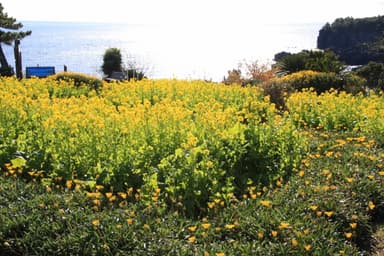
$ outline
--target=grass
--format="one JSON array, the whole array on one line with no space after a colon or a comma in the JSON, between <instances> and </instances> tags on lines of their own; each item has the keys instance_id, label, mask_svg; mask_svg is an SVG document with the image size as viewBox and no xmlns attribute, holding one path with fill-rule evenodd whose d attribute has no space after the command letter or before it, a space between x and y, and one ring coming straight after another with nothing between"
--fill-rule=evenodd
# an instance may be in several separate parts
<instances>
[{"instance_id":1,"label":"grass","mask_svg":"<svg viewBox=\"0 0 384 256\"><path fill-rule=\"evenodd\" d=\"M374 240L373 225L383 217L383 177L377 173L377 165L381 166L384 150L375 146L368 138L342 133L325 133L310 131L312 138L311 153L302 161L302 165L287 182L283 180L266 187L250 187L248 193L224 203L216 202L203 218L191 219L157 201L147 205L139 201L122 205L117 202L104 202L101 210L94 210L85 191L60 187L45 187L40 182L26 181L17 177L1 177L0 202L0 253L4 255L91 255L95 254L108 255L128 254L133 255L205 255L263 255L270 253L274 255L348 255L373 254L382 250L382 225L375 234L376 240Z\"/></svg>"}]
</instances>

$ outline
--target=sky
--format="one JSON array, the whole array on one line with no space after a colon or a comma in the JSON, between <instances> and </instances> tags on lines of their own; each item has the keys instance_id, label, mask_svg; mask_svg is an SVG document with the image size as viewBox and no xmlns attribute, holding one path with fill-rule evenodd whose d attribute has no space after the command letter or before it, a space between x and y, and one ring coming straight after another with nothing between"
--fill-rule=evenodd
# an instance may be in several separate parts
<instances>
[{"instance_id":1,"label":"sky","mask_svg":"<svg viewBox=\"0 0 384 256\"><path fill-rule=\"evenodd\" d=\"M181 24L204 23L237 24L242 27L253 23L286 23L331 22L340 17L352 17L356 18L383 15L384 5L384 0L324 0L318 1L300 0L189 0L96 0L0 0L7 14L21 21L67 21L76 22L80 21L91 22L117 22L135 24Z\"/></svg>"},{"instance_id":2,"label":"sky","mask_svg":"<svg viewBox=\"0 0 384 256\"><path fill-rule=\"evenodd\" d=\"M258 60L269 63L274 54L283 50L293 52L303 49L311 49L315 47L317 32L327 22L332 23L335 19L348 17L359 18L384 15L384 0L324 0L318 1L302 0L146 0L0 0L6 13L21 22L34 21L103 22L112 22L130 24L145 24L156 25L156 30L141 33L141 38L137 38L130 32L125 36L136 39L137 46L130 44L124 47L135 54L149 60L155 70L154 75L161 77L199 77L221 79L227 70L234 67L245 59ZM300 27L301 23L306 25L311 24L311 31L305 30L305 36L299 38L290 36L288 27ZM304 31L300 31L295 33L302 36ZM34 31L32 38L38 32ZM28 43L24 41L23 47Z\"/></svg>"}]
</instances>

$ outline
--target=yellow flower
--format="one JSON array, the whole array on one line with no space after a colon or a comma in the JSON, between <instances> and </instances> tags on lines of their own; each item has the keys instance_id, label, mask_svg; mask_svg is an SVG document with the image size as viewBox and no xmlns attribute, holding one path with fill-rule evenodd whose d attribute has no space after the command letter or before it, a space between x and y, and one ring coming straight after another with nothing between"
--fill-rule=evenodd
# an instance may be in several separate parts
<instances>
[{"instance_id":1,"label":"yellow flower","mask_svg":"<svg viewBox=\"0 0 384 256\"><path fill-rule=\"evenodd\" d=\"M355 180L352 178L346 178L346 179L348 183L351 183Z\"/></svg>"},{"instance_id":2,"label":"yellow flower","mask_svg":"<svg viewBox=\"0 0 384 256\"><path fill-rule=\"evenodd\" d=\"M264 233L260 231L261 232L258 232L257 236L258 234L258 238L262 239L264 237Z\"/></svg>"},{"instance_id":3,"label":"yellow flower","mask_svg":"<svg viewBox=\"0 0 384 256\"><path fill-rule=\"evenodd\" d=\"M308 229L306 229L303 231L305 235L308 235L310 232L310 230Z\"/></svg>"},{"instance_id":4,"label":"yellow flower","mask_svg":"<svg viewBox=\"0 0 384 256\"><path fill-rule=\"evenodd\" d=\"M281 222L279 226L279 229L284 229L289 227L291 225L287 222Z\"/></svg>"},{"instance_id":5,"label":"yellow flower","mask_svg":"<svg viewBox=\"0 0 384 256\"><path fill-rule=\"evenodd\" d=\"M208 208L212 209L215 205L215 203L213 202L208 202Z\"/></svg>"},{"instance_id":6,"label":"yellow flower","mask_svg":"<svg viewBox=\"0 0 384 256\"><path fill-rule=\"evenodd\" d=\"M201 225L204 229L208 229L211 225L210 223L204 223Z\"/></svg>"},{"instance_id":7,"label":"yellow flower","mask_svg":"<svg viewBox=\"0 0 384 256\"><path fill-rule=\"evenodd\" d=\"M375 208L375 204L371 201L369 201L368 206L370 210L373 210Z\"/></svg>"},{"instance_id":8,"label":"yellow flower","mask_svg":"<svg viewBox=\"0 0 384 256\"><path fill-rule=\"evenodd\" d=\"M299 177L303 177L305 173L304 171L299 171L299 174L298 172Z\"/></svg>"},{"instance_id":9,"label":"yellow flower","mask_svg":"<svg viewBox=\"0 0 384 256\"><path fill-rule=\"evenodd\" d=\"M197 228L197 226L191 226L187 228L189 229L188 230L191 232L195 232Z\"/></svg>"},{"instance_id":10,"label":"yellow flower","mask_svg":"<svg viewBox=\"0 0 384 256\"><path fill-rule=\"evenodd\" d=\"M353 235L351 232L348 232L344 233L346 238L348 239L352 238L352 234Z\"/></svg>"},{"instance_id":11,"label":"yellow flower","mask_svg":"<svg viewBox=\"0 0 384 256\"><path fill-rule=\"evenodd\" d=\"M229 230L234 228L236 226L233 224L226 224L225 227L226 229L230 229Z\"/></svg>"},{"instance_id":12,"label":"yellow flower","mask_svg":"<svg viewBox=\"0 0 384 256\"><path fill-rule=\"evenodd\" d=\"M150 226L148 224L144 224L143 227L145 230L149 231L150 230Z\"/></svg>"},{"instance_id":13,"label":"yellow flower","mask_svg":"<svg viewBox=\"0 0 384 256\"><path fill-rule=\"evenodd\" d=\"M311 245L308 245L304 246L304 248L308 253L311 249Z\"/></svg>"},{"instance_id":14,"label":"yellow flower","mask_svg":"<svg viewBox=\"0 0 384 256\"><path fill-rule=\"evenodd\" d=\"M384 176L384 171L380 171L377 173L381 176Z\"/></svg>"},{"instance_id":15,"label":"yellow flower","mask_svg":"<svg viewBox=\"0 0 384 256\"><path fill-rule=\"evenodd\" d=\"M72 181L71 180L67 180L66 182L66 186L69 190L72 186Z\"/></svg>"},{"instance_id":16,"label":"yellow flower","mask_svg":"<svg viewBox=\"0 0 384 256\"><path fill-rule=\"evenodd\" d=\"M101 185L100 185L96 185L95 187L97 191L101 190L105 187Z\"/></svg>"},{"instance_id":17,"label":"yellow flower","mask_svg":"<svg viewBox=\"0 0 384 256\"><path fill-rule=\"evenodd\" d=\"M109 199L113 196L113 193L109 192L108 192L104 194L106 195L105 196Z\"/></svg>"},{"instance_id":18,"label":"yellow flower","mask_svg":"<svg viewBox=\"0 0 384 256\"><path fill-rule=\"evenodd\" d=\"M316 211L318 207L317 205L311 205L310 208L312 211Z\"/></svg>"},{"instance_id":19,"label":"yellow flower","mask_svg":"<svg viewBox=\"0 0 384 256\"><path fill-rule=\"evenodd\" d=\"M216 253L215 256L225 256L225 253Z\"/></svg>"},{"instance_id":20,"label":"yellow flower","mask_svg":"<svg viewBox=\"0 0 384 256\"><path fill-rule=\"evenodd\" d=\"M261 205L269 208L272 207L272 202L268 200L261 200L260 203Z\"/></svg>"},{"instance_id":21,"label":"yellow flower","mask_svg":"<svg viewBox=\"0 0 384 256\"><path fill-rule=\"evenodd\" d=\"M100 206L101 204L101 200L97 199L93 199L95 200L92 200L93 204L97 206Z\"/></svg>"},{"instance_id":22,"label":"yellow flower","mask_svg":"<svg viewBox=\"0 0 384 256\"><path fill-rule=\"evenodd\" d=\"M119 192L118 194L120 198L121 197L122 199L126 199L127 195L127 194L123 192Z\"/></svg>"},{"instance_id":23,"label":"yellow flower","mask_svg":"<svg viewBox=\"0 0 384 256\"><path fill-rule=\"evenodd\" d=\"M323 175L327 175L330 174L330 170L326 169L325 168L322 172Z\"/></svg>"},{"instance_id":24,"label":"yellow flower","mask_svg":"<svg viewBox=\"0 0 384 256\"><path fill-rule=\"evenodd\" d=\"M276 237L278 234L278 232L274 230L273 229L271 233L273 237Z\"/></svg>"},{"instance_id":25,"label":"yellow flower","mask_svg":"<svg viewBox=\"0 0 384 256\"><path fill-rule=\"evenodd\" d=\"M327 211L323 213L328 217L334 216L333 215L333 211Z\"/></svg>"},{"instance_id":26,"label":"yellow flower","mask_svg":"<svg viewBox=\"0 0 384 256\"><path fill-rule=\"evenodd\" d=\"M322 211L317 211L316 214L319 218L320 217L322 216Z\"/></svg>"},{"instance_id":27,"label":"yellow flower","mask_svg":"<svg viewBox=\"0 0 384 256\"><path fill-rule=\"evenodd\" d=\"M92 225L96 226L100 225L100 221L97 219L96 219L92 221Z\"/></svg>"},{"instance_id":28,"label":"yellow flower","mask_svg":"<svg viewBox=\"0 0 384 256\"><path fill-rule=\"evenodd\" d=\"M188 240L190 243L194 243L196 241L196 237L194 236L190 236L188 239Z\"/></svg>"},{"instance_id":29,"label":"yellow flower","mask_svg":"<svg viewBox=\"0 0 384 256\"><path fill-rule=\"evenodd\" d=\"M295 247L298 245L298 241L296 239L292 239L291 242L292 246Z\"/></svg>"},{"instance_id":30,"label":"yellow flower","mask_svg":"<svg viewBox=\"0 0 384 256\"><path fill-rule=\"evenodd\" d=\"M126 220L129 225L133 224L133 219L129 218Z\"/></svg>"},{"instance_id":31,"label":"yellow flower","mask_svg":"<svg viewBox=\"0 0 384 256\"><path fill-rule=\"evenodd\" d=\"M356 229L357 225L357 223L355 222L353 223L351 223L349 224L352 229Z\"/></svg>"}]
</instances>

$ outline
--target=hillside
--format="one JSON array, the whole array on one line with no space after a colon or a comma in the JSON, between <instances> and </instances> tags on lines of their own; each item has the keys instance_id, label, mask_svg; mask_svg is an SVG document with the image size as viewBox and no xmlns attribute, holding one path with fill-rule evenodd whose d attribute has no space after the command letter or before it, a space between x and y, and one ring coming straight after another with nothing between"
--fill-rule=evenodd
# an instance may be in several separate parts
<instances>
[{"instance_id":1,"label":"hillside","mask_svg":"<svg viewBox=\"0 0 384 256\"><path fill-rule=\"evenodd\" d=\"M332 24L326 23L319 32L317 40L317 47L320 49L330 49L340 56L341 60L350 65L366 65L369 61L384 62L384 16L378 16L376 17L372 17L355 19L351 17L336 19Z\"/></svg>"}]
</instances>

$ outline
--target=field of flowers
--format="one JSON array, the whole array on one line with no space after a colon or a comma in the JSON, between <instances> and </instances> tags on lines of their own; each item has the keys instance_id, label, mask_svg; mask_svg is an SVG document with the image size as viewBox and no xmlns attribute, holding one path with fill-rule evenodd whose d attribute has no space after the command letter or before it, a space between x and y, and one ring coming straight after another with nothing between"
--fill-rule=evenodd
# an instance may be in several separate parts
<instances>
[{"instance_id":1,"label":"field of flowers","mask_svg":"<svg viewBox=\"0 0 384 256\"><path fill-rule=\"evenodd\" d=\"M372 241L373 224L384 217L384 97L375 95L367 97L333 91L318 95L311 90L292 94L286 102L287 112L278 111L259 88L231 86L200 81L156 80L105 84L97 91L85 85L76 87L69 81L57 81L49 79L1 79L0 112L0 254L13 255L123 254L138 255L342 255L356 255L367 253L375 246Z\"/></svg>"}]
</instances>

